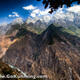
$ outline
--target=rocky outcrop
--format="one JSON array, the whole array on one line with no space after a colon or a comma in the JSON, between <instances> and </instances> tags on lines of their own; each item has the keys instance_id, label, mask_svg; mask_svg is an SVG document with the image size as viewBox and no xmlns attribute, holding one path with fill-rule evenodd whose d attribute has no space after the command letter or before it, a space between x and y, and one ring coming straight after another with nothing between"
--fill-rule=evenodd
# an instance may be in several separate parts
<instances>
[{"instance_id":1,"label":"rocky outcrop","mask_svg":"<svg viewBox=\"0 0 80 80\"><path fill-rule=\"evenodd\" d=\"M21 79L19 79L18 76L24 75L22 73L16 69L9 67L11 66L0 61L0 80L26 80L24 79L19 78ZM17 78L14 78L14 74L15 76ZM13 79L12 77L13 74Z\"/></svg>"},{"instance_id":2,"label":"rocky outcrop","mask_svg":"<svg viewBox=\"0 0 80 80\"><path fill-rule=\"evenodd\" d=\"M79 46L80 42L80 38L77 37L61 31L61 29L63 28L59 27L58 28L53 25L50 25L42 34L38 35L29 31L27 31L25 36L23 37L22 37L10 46L9 46L8 50L7 50L5 55L2 57L2 61L17 67L23 71L27 74L32 75L46 75L48 76L48 80L50 79L51 80L80 80L80 44Z\"/></svg>"}]
</instances>

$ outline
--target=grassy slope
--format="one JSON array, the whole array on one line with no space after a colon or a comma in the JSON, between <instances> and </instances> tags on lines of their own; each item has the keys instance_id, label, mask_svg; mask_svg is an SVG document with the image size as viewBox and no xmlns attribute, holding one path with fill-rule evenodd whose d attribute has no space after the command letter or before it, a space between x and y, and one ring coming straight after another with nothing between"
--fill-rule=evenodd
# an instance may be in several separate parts
<instances>
[{"instance_id":1,"label":"grassy slope","mask_svg":"<svg viewBox=\"0 0 80 80\"><path fill-rule=\"evenodd\" d=\"M63 26L62 31L62 32L66 32L71 34L72 35L76 35L74 36L80 37L80 29L78 27L72 26L68 26L70 27L66 27L64 28ZM57 27L59 27L59 25L57 24L53 24Z\"/></svg>"}]
</instances>

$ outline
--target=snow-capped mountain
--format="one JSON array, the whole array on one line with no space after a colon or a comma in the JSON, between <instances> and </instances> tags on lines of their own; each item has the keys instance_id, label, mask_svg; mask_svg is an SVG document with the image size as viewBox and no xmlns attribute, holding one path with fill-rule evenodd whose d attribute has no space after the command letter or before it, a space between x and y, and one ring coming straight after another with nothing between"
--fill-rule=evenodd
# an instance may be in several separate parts
<instances>
[{"instance_id":1,"label":"snow-capped mountain","mask_svg":"<svg viewBox=\"0 0 80 80\"><path fill-rule=\"evenodd\" d=\"M42 29L46 29L49 25L53 23L54 24L55 23L60 25L61 26L65 27L74 26L80 28L80 5L75 5L75 6L68 8L62 7L64 8L60 8L52 14L48 15L50 14L48 14L41 16L32 17L28 17L26 21L27 26L30 26L38 28L38 27ZM22 19L23 18L17 18L13 20L10 24L5 24L7 23L0 25L0 34L5 34L7 30L12 26L10 25L20 24L20 25L24 23Z\"/></svg>"},{"instance_id":2,"label":"snow-capped mountain","mask_svg":"<svg viewBox=\"0 0 80 80\"><path fill-rule=\"evenodd\" d=\"M73 12L73 7L74 9L75 10L75 7L78 7L76 6L72 7L68 9L63 10L65 9L59 9L59 11L55 12L57 13L53 15L51 21L51 22L59 24L59 25L68 27L69 26L73 26L80 27L80 10L78 11L74 11ZM79 7L80 7L80 6L79 5ZM71 10L71 8L72 8L72 9Z\"/></svg>"},{"instance_id":3,"label":"snow-capped mountain","mask_svg":"<svg viewBox=\"0 0 80 80\"><path fill-rule=\"evenodd\" d=\"M23 22L22 18L17 18L15 19L9 24L6 23L0 24L0 35L2 35L6 33L10 28L11 26L17 24L21 24L19 25L23 24Z\"/></svg>"},{"instance_id":4,"label":"snow-capped mountain","mask_svg":"<svg viewBox=\"0 0 80 80\"><path fill-rule=\"evenodd\" d=\"M40 24L41 22L46 24L47 25L51 25L49 24L55 23L60 25L64 27L72 26L79 27L80 27L80 6L79 5L75 5L75 6L68 8L66 8L62 7L64 8L59 8L57 11L50 15L45 15L40 17L40 15L38 18L38 16L34 18L31 18L29 17L26 22L28 24L32 22L32 23L36 25L36 22L40 20L41 21ZM46 27L47 27L47 26L46 25Z\"/></svg>"},{"instance_id":5,"label":"snow-capped mountain","mask_svg":"<svg viewBox=\"0 0 80 80\"><path fill-rule=\"evenodd\" d=\"M26 21L27 26L34 28L43 29L43 30L47 28L50 24L51 16L47 15L44 15L46 16L32 18L30 16Z\"/></svg>"},{"instance_id":6,"label":"snow-capped mountain","mask_svg":"<svg viewBox=\"0 0 80 80\"><path fill-rule=\"evenodd\" d=\"M23 24L23 19L21 18L18 18L14 19L11 23L12 25L17 24L21 24L19 25Z\"/></svg>"},{"instance_id":7,"label":"snow-capped mountain","mask_svg":"<svg viewBox=\"0 0 80 80\"><path fill-rule=\"evenodd\" d=\"M0 25L0 35L5 34L8 29L10 28L10 24L4 23Z\"/></svg>"}]
</instances>

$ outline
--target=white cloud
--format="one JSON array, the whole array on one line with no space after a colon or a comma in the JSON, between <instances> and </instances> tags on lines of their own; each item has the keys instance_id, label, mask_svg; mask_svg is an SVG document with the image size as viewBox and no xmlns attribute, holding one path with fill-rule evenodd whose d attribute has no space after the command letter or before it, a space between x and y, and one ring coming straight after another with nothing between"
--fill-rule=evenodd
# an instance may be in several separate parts
<instances>
[{"instance_id":1,"label":"white cloud","mask_svg":"<svg viewBox=\"0 0 80 80\"><path fill-rule=\"evenodd\" d=\"M50 9L47 9L43 11L40 11L40 15L45 15L50 13L47 13L51 10Z\"/></svg>"},{"instance_id":2,"label":"white cloud","mask_svg":"<svg viewBox=\"0 0 80 80\"><path fill-rule=\"evenodd\" d=\"M12 18L16 17L19 17L19 14L16 12L12 12L12 14L9 14L8 17L14 17Z\"/></svg>"},{"instance_id":3,"label":"white cloud","mask_svg":"<svg viewBox=\"0 0 80 80\"><path fill-rule=\"evenodd\" d=\"M33 10L37 8L32 5L30 5L28 6L23 7L23 9L28 10Z\"/></svg>"},{"instance_id":4,"label":"white cloud","mask_svg":"<svg viewBox=\"0 0 80 80\"><path fill-rule=\"evenodd\" d=\"M49 14L48 12L51 10L49 9L44 10L36 9L32 11L31 16L31 17L42 16Z\"/></svg>"},{"instance_id":5,"label":"white cloud","mask_svg":"<svg viewBox=\"0 0 80 80\"><path fill-rule=\"evenodd\" d=\"M31 13L32 18L33 17L36 17L36 14L35 13Z\"/></svg>"},{"instance_id":6,"label":"white cloud","mask_svg":"<svg viewBox=\"0 0 80 80\"><path fill-rule=\"evenodd\" d=\"M37 17L35 16L40 15L40 10L38 9L36 9L32 11L31 16L32 17Z\"/></svg>"},{"instance_id":7,"label":"white cloud","mask_svg":"<svg viewBox=\"0 0 80 80\"><path fill-rule=\"evenodd\" d=\"M30 6L21 7L25 10L31 10L32 11L30 15L32 17L40 16L47 15L50 10L51 9L40 10L39 8L32 5L28 5Z\"/></svg>"},{"instance_id":8,"label":"white cloud","mask_svg":"<svg viewBox=\"0 0 80 80\"><path fill-rule=\"evenodd\" d=\"M68 11L77 13L80 12L80 5L74 5L74 6L67 9Z\"/></svg>"}]
</instances>

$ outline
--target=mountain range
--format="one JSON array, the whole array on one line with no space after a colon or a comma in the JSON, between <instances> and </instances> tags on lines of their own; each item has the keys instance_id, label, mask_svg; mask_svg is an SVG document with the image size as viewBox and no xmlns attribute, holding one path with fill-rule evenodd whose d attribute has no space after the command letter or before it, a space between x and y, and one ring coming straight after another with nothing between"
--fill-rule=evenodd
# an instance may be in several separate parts
<instances>
[{"instance_id":1,"label":"mountain range","mask_svg":"<svg viewBox=\"0 0 80 80\"><path fill-rule=\"evenodd\" d=\"M10 45L6 51L4 56L1 57L1 61L5 62L6 63L14 66L18 68L27 74L32 75L46 75L48 76L48 80L80 80L80 49L80 38L76 36L70 34L66 32L63 32L63 27L56 27L55 25L51 24L47 29L40 34L37 34L30 31L26 29L26 30L19 29L18 33L16 34L20 37L16 37L18 38L13 40L14 42ZM26 33L24 35L20 34L22 33ZM46 78L45 80L47 80Z\"/></svg>"},{"instance_id":2,"label":"mountain range","mask_svg":"<svg viewBox=\"0 0 80 80\"><path fill-rule=\"evenodd\" d=\"M60 9L52 16L46 15L46 16L31 18L30 16L24 23L22 19L23 18L18 18L9 24L6 24L0 25L0 30L1 28L0 35L0 64L3 64L1 65L0 66L0 74L5 71L2 69L6 69L7 68L2 68L3 66L4 65L8 67L9 68L8 72L6 71L5 73L8 74L8 73L12 74L14 71L16 74L15 70L17 69L14 69L15 67L23 72L27 75L34 75L36 76L41 75L45 75L48 77L42 80L80 80L80 34L79 19L79 11L73 12L73 6L72 8L66 9L64 11L64 8ZM9 73L10 69L12 72L10 72ZM37 80L41 80L43 79L39 79ZM29 79L24 79L27 80ZM10 65L12 66L9 66Z\"/></svg>"},{"instance_id":3,"label":"mountain range","mask_svg":"<svg viewBox=\"0 0 80 80\"><path fill-rule=\"evenodd\" d=\"M22 18L17 18L15 19L9 24L6 23L0 24L0 35L2 35L6 34L6 33L13 25L18 24L20 25L24 23L23 22Z\"/></svg>"},{"instance_id":4,"label":"mountain range","mask_svg":"<svg viewBox=\"0 0 80 80\"><path fill-rule=\"evenodd\" d=\"M79 27L80 27L80 22L79 24L80 20L80 6L79 5L75 5L75 6L68 8L62 7L64 8L60 8L55 12L51 15L45 15L41 17L38 17L38 16L34 18L29 17L26 22L29 23L31 22L34 23L38 20L43 21L41 22L48 24L46 25L50 24L49 25L53 23L59 24L60 25L64 27L72 26Z\"/></svg>"},{"instance_id":5,"label":"mountain range","mask_svg":"<svg viewBox=\"0 0 80 80\"><path fill-rule=\"evenodd\" d=\"M50 24L56 24L63 27L68 28L69 27L73 27L79 29L80 27L80 22L79 24L80 20L80 9L79 11L80 6L79 5L77 6L76 4L75 6L68 8L69 9L62 7L64 8L57 9L59 10L55 12L51 15L45 15L41 17L37 16L33 18L29 17L28 18L25 22L21 19L23 18L17 18L14 20L9 24L5 23L6 24L1 24L0 27L0 34L5 34L11 26L15 25L16 24L21 24L19 25L24 24L26 24L23 26L27 26L30 30L30 26L32 30L33 28L33 31L35 27L36 30L39 30L39 33L46 29ZM75 12L74 10L75 8Z\"/></svg>"}]
</instances>

